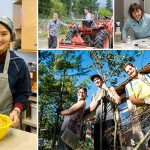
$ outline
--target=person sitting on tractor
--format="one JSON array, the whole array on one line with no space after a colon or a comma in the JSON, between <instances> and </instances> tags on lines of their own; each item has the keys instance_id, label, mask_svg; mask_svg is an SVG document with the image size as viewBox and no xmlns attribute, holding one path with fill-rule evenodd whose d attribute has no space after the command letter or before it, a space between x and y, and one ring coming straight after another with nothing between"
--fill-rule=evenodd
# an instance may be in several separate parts
<instances>
[{"instance_id":1,"label":"person sitting on tractor","mask_svg":"<svg viewBox=\"0 0 150 150\"><path fill-rule=\"evenodd\" d=\"M86 7L85 9L84 7L84 13L87 15L83 18L87 20L88 21L83 21L82 26L84 27L85 26L90 28L93 22L92 15L90 12L90 9Z\"/></svg>"}]
</instances>

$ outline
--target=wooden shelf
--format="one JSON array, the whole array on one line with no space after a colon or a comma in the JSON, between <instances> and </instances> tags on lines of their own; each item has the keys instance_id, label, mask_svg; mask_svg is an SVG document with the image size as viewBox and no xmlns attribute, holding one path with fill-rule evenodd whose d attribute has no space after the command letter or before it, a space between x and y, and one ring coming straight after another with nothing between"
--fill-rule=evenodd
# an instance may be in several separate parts
<instances>
[{"instance_id":1,"label":"wooden shelf","mask_svg":"<svg viewBox=\"0 0 150 150\"><path fill-rule=\"evenodd\" d=\"M24 118L26 119L22 119L22 124L28 125L36 128L37 126L38 125L29 118Z\"/></svg>"},{"instance_id":2,"label":"wooden shelf","mask_svg":"<svg viewBox=\"0 0 150 150\"><path fill-rule=\"evenodd\" d=\"M22 52L29 52L34 53L38 51L31 49L29 49L31 50L27 49L21 49Z\"/></svg>"},{"instance_id":3,"label":"wooden shelf","mask_svg":"<svg viewBox=\"0 0 150 150\"><path fill-rule=\"evenodd\" d=\"M21 30L21 27L16 27L15 30Z\"/></svg>"},{"instance_id":4,"label":"wooden shelf","mask_svg":"<svg viewBox=\"0 0 150 150\"><path fill-rule=\"evenodd\" d=\"M32 88L32 93L37 94L37 90L33 90Z\"/></svg>"},{"instance_id":5,"label":"wooden shelf","mask_svg":"<svg viewBox=\"0 0 150 150\"><path fill-rule=\"evenodd\" d=\"M37 25L37 6L37 1L35 0L13 0L13 22L16 30L17 38L17 39L21 39L21 50L25 52L36 52L37 50L37 35L36 31ZM32 19L29 19L29 16L32 16Z\"/></svg>"},{"instance_id":6,"label":"wooden shelf","mask_svg":"<svg viewBox=\"0 0 150 150\"><path fill-rule=\"evenodd\" d=\"M21 5L22 4L22 0L15 0L14 3L15 4Z\"/></svg>"},{"instance_id":7,"label":"wooden shelf","mask_svg":"<svg viewBox=\"0 0 150 150\"><path fill-rule=\"evenodd\" d=\"M30 101L37 102L37 97L33 96L30 96L29 99Z\"/></svg>"}]
</instances>

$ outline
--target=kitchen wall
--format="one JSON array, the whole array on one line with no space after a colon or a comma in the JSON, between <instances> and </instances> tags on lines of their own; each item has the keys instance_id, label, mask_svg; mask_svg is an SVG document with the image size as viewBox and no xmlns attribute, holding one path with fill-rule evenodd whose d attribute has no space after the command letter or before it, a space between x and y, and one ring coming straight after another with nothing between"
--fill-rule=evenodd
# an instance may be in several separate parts
<instances>
[{"instance_id":1,"label":"kitchen wall","mask_svg":"<svg viewBox=\"0 0 150 150\"><path fill-rule=\"evenodd\" d=\"M150 0L144 0L144 11L149 14L150 14Z\"/></svg>"},{"instance_id":2,"label":"kitchen wall","mask_svg":"<svg viewBox=\"0 0 150 150\"><path fill-rule=\"evenodd\" d=\"M13 4L12 6L13 0L0 0L0 16L6 16L10 18L11 20L12 18L12 14Z\"/></svg>"},{"instance_id":3,"label":"kitchen wall","mask_svg":"<svg viewBox=\"0 0 150 150\"><path fill-rule=\"evenodd\" d=\"M23 52L19 50L15 51L14 51L18 56L24 59L26 63L33 62L37 62L37 53L35 52Z\"/></svg>"},{"instance_id":4,"label":"kitchen wall","mask_svg":"<svg viewBox=\"0 0 150 150\"><path fill-rule=\"evenodd\" d=\"M122 30L124 19L124 10L123 12L124 8L124 1L122 0L117 1L119 0L115 0L115 2L114 6L115 4L114 8L115 6L114 10L115 20L113 21L117 22L118 20L121 24L120 23L121 30Z\"/></svg>"},{"instance_id":5,"label":"kitchen wall","mask_svg":"<svg viewBox=\"0 0 150 150\"><path fill-rule=\"evenodd\" d=\"M12 21L13 17L13 4L14 0L0 0L0 16L6 16L10 18ZM18 56L24 59L26 63L31 62L37 62L37 56L36 52L32 53L34 52L23 52L19 50L18 51L14 51ZM13 46L11 44L11 50Z\"/></svg>"}]
</instances>

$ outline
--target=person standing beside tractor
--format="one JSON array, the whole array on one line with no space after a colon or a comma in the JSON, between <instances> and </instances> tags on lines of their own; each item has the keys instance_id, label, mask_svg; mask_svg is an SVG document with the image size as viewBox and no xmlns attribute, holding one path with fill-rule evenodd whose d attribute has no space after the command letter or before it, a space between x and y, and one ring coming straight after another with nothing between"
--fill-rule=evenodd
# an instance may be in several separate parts
<instances>
[{"instance_id":1,"label":"person standing beside tractor","mask_svg":"<svg viewBox=\"0 0 150 150\"><path fill-rule=\"evenodd\" d=\"M96 74L92 76L91 79L95 84L98 88L97 92L92 96L92 101L90 105L90 110L91 112L95 110L96 110L96 115L94 127L94 150L104 150L102 149L108 150L112 150L113 148L113 140L112 129L111 129L114 125L114 117L115 103L119 104L121 99L120 98L117 93L111 91L106 85L103 81L101 77L97 74Z\"/></svg>"},{"instance_id":2,"label":"person standing beside tractor","mask_svg":"<svg viewBox=\"0 0 150 150\"><path fill-rule=\"evenodd\" d=\"M48 41L48 48L56 48L57 46L57 40L59 29L61 26L65 26L70 27L70 25L64 23L60 20L58 19L59 17L58 13L54 12L53 15L53 19L50 19L47 26Z\"/></svg>"}]
</instances>

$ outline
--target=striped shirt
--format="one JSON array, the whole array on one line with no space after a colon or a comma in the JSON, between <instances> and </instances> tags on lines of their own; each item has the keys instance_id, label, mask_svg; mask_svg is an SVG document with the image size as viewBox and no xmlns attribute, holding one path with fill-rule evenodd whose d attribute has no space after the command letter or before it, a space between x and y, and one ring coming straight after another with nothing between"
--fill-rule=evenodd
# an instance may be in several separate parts
<instances>
[{"instance_id":1,"label":"striped shirt","mask_svg":"<svg viewBox=\"0 0 150 150\"><path fill-rule=\"evenodd\" d=\"M49 20L47 27L48 30L49 28L49 35L53 36L57 36L59 31L59 28L64 25L64 23L58 19L55 21L54 19L50 19L52 20Z\"/></svg>"}]
</instances>

